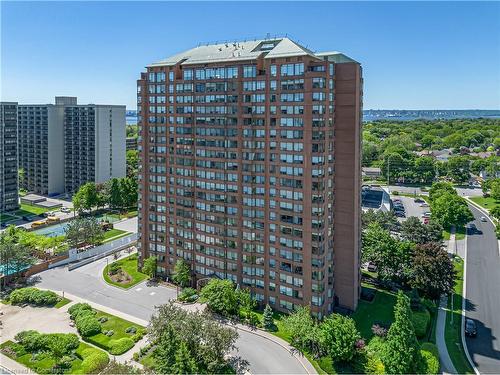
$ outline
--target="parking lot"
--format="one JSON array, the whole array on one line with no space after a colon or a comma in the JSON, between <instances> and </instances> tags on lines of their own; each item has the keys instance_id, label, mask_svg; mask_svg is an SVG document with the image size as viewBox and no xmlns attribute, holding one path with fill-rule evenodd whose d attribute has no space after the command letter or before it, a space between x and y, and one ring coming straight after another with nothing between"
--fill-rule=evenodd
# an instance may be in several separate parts
<instances>
[{"instance_id":1,"label":"parking lot","mask_svg":"<svg viewBox=\"0 0 500 375\"><path fill-rule=\"evenodd\" d=\"M401 202L405 210L405 217L398 217L398 220L401 222L412 216L418 217L422 221L422 215L426 212L430 212L430 207L423 207L419 206L423 203L417 203L413 201L416 198L395 195L391 195L391 199L394 203L398 200Z\"/></svg>"}]
</instances>

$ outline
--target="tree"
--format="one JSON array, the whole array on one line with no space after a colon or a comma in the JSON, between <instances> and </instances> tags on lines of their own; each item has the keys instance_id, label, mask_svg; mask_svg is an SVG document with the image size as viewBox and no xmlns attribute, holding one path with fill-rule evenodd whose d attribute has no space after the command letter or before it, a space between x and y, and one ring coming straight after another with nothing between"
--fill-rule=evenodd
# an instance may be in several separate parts
<instances>
[{"instance_id":1,"label":"tree","mask_svg":"<svg viewBox=\"0 0 500 375\"><path fill-rule=\"evenodd\" d=\"M316 354L319 350L320 332L317 324L312 318L309 307L305 306L300 306L292 313L283 319L283 324L286 330L291 333L291 344L302 351L310 351Z\"/></svg>"},{"instance_id":2,"label":"tree","mask_svg":"<svg viewBox=\"0 0 500 375\"><path fill-rule=\"evenodd\" d=\"M490 214L498 220L500 220L500 205L495 206L491 211L490 209Z\"/></svg>"},{"instance_id":3,"label":"tree","mask_svg":"<svg viewBox=\"0 0 500 375\"><path fill-rule=\"evenodd\" d=\"M136 207L138 199L138 186L136 178L125 177L120 180L120 190L123 198L122 199L123 209L131 207Z\"/></svg>"},{"instance_id":4,"label":"tree","mask_svg":"<svg viewBox=\"0 0 500 375\"><path fill-rule=\"evenodd\" d=\"M388 374L409 374L418 372L418 366L420 362L420 353L419 346L411 320L412 314L410 307L409 298L400 290L397 296L397 301L394 310L394 314L395 320L392 324L388 332L384 350L382 357L382 361Z\"/></svg>"},{"instance_id":5,"label":"tree","mask_svg":"<svg viewBox=\"0 0 500 375\"><path fill-rule=\"evenodd\" d=\"M451 225L462 226L474 219L474 217L467 204L464 198L460 197L456 194L444 193L431 202L432 214L433 219L434 219L445 228L449 228Z\"/></svg>"},{"instance_id":6,"label":"tree","mask_svg":"<svg viewBox=\"0 0 500 375\"><path fill-rule=\"evenodd\" d=\"M234 315L238 313L238 305L239 307L238 295L235 289L234 283L230 280L211 279L208 284L201 289L200 295L201 301L206 302L209 309L226 316Z\"/></svg>"},{"instance_id":7,"label":"tree","mask_svg":"<svg viewBox=\"0 0 500 375\"><path fill-rule=\"evenodd\" d=\"M498 201L500 201L500 180L496 179L498 180L493 181L491 185L491 187L490 194L492 198Z\"/></svg>"},{"instance_id":8,"label":"tree","mask_svg":"<svg viewBox=\"0 0 500 375\"><path fill-rule=\"evenodd\" d=\"M442 240L442 228L439 224L432 221L428 224L423 224L419 218L412 216L402 223L401 228L401 236L403 240L409 241L418 244L422 244L430 242L437 242Z\"/></svg>"},{"instance_id":9,"label":"tree","mask_svg":"<svg viewBox=\"0 0 500 375\"><path fill-rule=\"evenodd\" d=\"M122 194L120 179L116 178L114 178L109 181L107 186L108 188L109 206L114 209L121 209L124 205L124 198Z\"/></svg>"},{"instance_id":10,"label":"tree","mask_svg":"<svg viewBox=\"0 0 500 375\"><path fill-rule=\"evenodd\" d=\"M468 157L462 156L454 156L449 159L446 165L448 173L447 172L448 177L452 178L456 182L462 183L468 181L470 177L470 162Z\"/></svg>"},{"instance_id":11,"label":"tree","mask_svg":"<svg viewBox=\"0 0 500 375\"><path fill-rule=\"evenodd\" d=\"M320 326L321 332L321 344L324 349L332 358L333 362L346 362L351 361L356 351L356 342L361 338L353 319L337 314L332 314L326 318Z\"/></svg>"},{"instance_id":12,"label":"tree","mask_svg":"<svg viewBox=\"0 0 500 375\"><path fill-rule=\"evenodd\" d=\"M157 262L157 258L154 256L149 256L146 260L145 258L141 271L142 272L147 275L151 278L153 278L156 276Z\"/></svg>"},{"instance_id":13,"label":"tree","mask_svg":"<svg viewBox=\"0 0 500 375\"><path fill-rule=\"evenodd\" d=\"M427 184L432 182L435 178L436 173L435 162L433 158L428 156L423 156L415 159L415 162L413 170L414 171L415 179L419 182Z\"/></svg>"},{"instance_id":14,"label":"tree","mask_svg":"<svg viewBox=\"0 0 500 375\"><path fill-rule=\"evenodd\" d=\"M410 278L410 285L414 288L416 288L427 297L436 301L442 294L447 294L452 292L455 285L456 272L447 251L443 249L441 243L431 242L430 243L417 245L414 256L412 260L412 278Z\"/></svg>"},{"instance_id":15,"label":"tree","mask_svg":"<svg viewBox=\"0 0 500 375\"><path fill-rule=\"evenodd\" d=\"M104 236L104 232L100 224L95 217L89 217L87 218L78 218L69 222L65 230L66 239L72 247L78 247L84 244L98 245L103 242Z\"/></svg>"},{"instance_id":16,"label":"tree","mask_svg":"<svg viewBox=\"0 0 500 375\"><path fill-rule=\"evenodd\" d=\"M124 363L117 362L116 360L111 360L106 368L102 370L99 374L102 375L138 375L144 373L144 372L130 364L126 362Z\"/></svg>"},{"instance_id":17,"label":"tree","mask_svg":"<svg viewBox=\"0 0 500 375\"><path fill-rule=\"evenodd\" d=\"M19 168L18 171L18 183L20 188L25 188L26 175L25 172L24 168Z\"/></svg>"},{"instance_id":18,"label":"tree","mask_svg":"<svg viewBox=\"0 0 500 375\"><path fill-rule=\"evenodd\" d=\"M429 197L431 202L433 201L443 194L447 193L454 194L456 195L456 191L453 186L449 183L445 182L437 182L432 185L430 190L429 191Z\"/></svg>"},{"instance_id":19,"label":"tree","mask_svg":"<svg viewBox=\"0 0 500 375\"><path fill-rule=\"evenodd\" d=\"M362 258L363 262L372 262L377 266L378 276L381 280L390 280L400 282L405 281L409 272L410 262L413 250L413 244L407 241L399 241L391 236L390 232L380 227L377 223L369 224L369 228L362 233Z\"/></svg>"},{"instance_id":20,"label":"tree","mask_svg":"<svg viewBox=\"0 0 500 375\"><path fill-rule=\"evenodd\" d=\"M251 319L252 313L253 315L253 310L256 306L256 302L253 298L249 289L240 289L237 291L238 303L241 309L244 312L247 319Z\"/></svg>"},{"instance_id":21,"label":"tree","mask_svg":"<svg viewBox=\"0 0 500 375\"><path fill-rule=\"evenodd\" d=\"M181 342L175 354L175 362L171 368L171 374L196 374L198 370L195 359L191 355L189 351L185 342Z\"/></svg>"},{"instance_id":22,"label":"tree","mask_svg":"<svg viewBox=\"0 0 500 375\"><path fill-rule=\"evenodd\" d=\"M138 165L139 163L138 150L128 150L126 153L126 159L127 177L128 177L136 179L137 177Z\"/></svg>"},{"instance_id":23,"label":"tree","mask_svg":"<svg viewBox=\"0 0 500 375\"><path fill-rule=\"evenodd\" d=\"M189 352L189 358L196 358L198 373L221 373L226 364L226 355L236 347L234 345L238 335L234 329L223 326L206 313L186 311L172 302L157 307L157 311L151 319L148 329L148 337L150 342L158 343L153 355L156 365L156 372L161 373L170 373L174 371L179 355L178 351L183 342ZM181 355L186 359L185 353Z\"/></svg>"},{"instance_id":24,"label":"tree","mask_svg":"<svg viewBox=\"0 0 500 375\"><path fill-rule=\"evenodd\" d=\"M26 246L15 242L4 233L0 234L0 264L2 264L3 268L2 272L4 275L17 274L34 264L35 264L36 260L32 255L30 249ZM3 285L5 288L6 284L7 278L3 278Z\"/></svg>"},{"instance_id":25,"label":"tree","mask_svg":"<svg viewBox=\"0 0 500 375\"><path fill-rule=\"evenodd\" d=\"M175 265L174 269L174 273L172 277L172 279L175 283L184 288L185 287L189 286L191 279L191 270L189 264L183 259L178 259Z\"/></svg>"},{"instance_id":26,"label":"tree","mask_svg":"<svg viewBox=\"0 0 500 375\"><path fill-rule=\"evenodd\" d=\"M85 210L92 210L92 208L98 206L100 201L97 189L96 184L92 182L88 182L80 187L73 197L73 203L75 210L81 212Z\"/></svg>"},{"instance_id":27,"label":"tree","mask_svg":"<svg viewBox=\"0 0 500 375\"><path fill-rule=\"evenodd\" d=\"M397 218L392 211L385 212L377 210L370 209L365 212L362 212L362 226L364 230L372 223L377 223L383 228L388 230L392 230L396 228L399 224Z\"/></svg>"},{"instance_id":28,"label":"tree","mask_svg":"<svg viewBox=\"0 0 500 375\"><path fill-rule=\"evenodd\" d=\"M269 330L274 327L273 311L269 304L266 304L266 306L264 309L263 316L263 320L262 322L265 329Z\"/></svg>"}]
</instances>

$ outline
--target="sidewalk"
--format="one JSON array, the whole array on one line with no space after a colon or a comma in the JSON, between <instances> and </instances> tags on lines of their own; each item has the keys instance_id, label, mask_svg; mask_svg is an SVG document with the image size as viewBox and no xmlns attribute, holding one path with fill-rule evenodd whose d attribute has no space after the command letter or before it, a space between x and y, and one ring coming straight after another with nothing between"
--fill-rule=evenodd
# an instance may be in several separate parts
<instances>
[{"instance_id":1,"label":"sidewalk","mask_svg":"<svg viewBox=\"0 0 500 375\"><path fill-rule=\"evenodd\" d=\"M447 250L449 254L457 254L457 244L455 230L455 226L452 226L450 230L450 238L448 241Z\"/></svg>"},{"instance_id":2,"label":"sidewalk","mask_svg":"<svg viewBox=\"0 0 500 375\"><path fill-rule=\"evenodd\" d=\"M441 366L441 371L445 374L456 374L457 372L449 355L446 344L445 337L446 314L447 310L447 303L448 297L443 295L440 300L438 311L438 315L436 329L436 344L438 348Z\"/></svg>"}]
</instances>

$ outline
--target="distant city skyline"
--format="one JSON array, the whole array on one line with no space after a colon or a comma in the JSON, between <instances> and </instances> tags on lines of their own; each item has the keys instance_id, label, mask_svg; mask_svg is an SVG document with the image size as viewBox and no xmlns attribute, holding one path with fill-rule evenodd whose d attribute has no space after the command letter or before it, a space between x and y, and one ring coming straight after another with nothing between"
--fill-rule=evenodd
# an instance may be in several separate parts
<instances>
[{"instance_id":1,"label":"distant city skyline","mask_svg":"<svg viewBox=\"0 0 500 375\"><path fill-rule=\"evenodd\" d=\"M364 80L364 109L500 109L500 2L441 2L437 3L419 2L288 2L185 2L152 2L140 4L136 2L9 2L1 1L1 100L23 103L51 103L56 95L78 96L81 103L125 104L128 109L136 110L136 75L145 65L208 41L234 40L287 34L304 45L322 51L338 50L351 56L362 64Z\"/></svg>"}]
</instances>

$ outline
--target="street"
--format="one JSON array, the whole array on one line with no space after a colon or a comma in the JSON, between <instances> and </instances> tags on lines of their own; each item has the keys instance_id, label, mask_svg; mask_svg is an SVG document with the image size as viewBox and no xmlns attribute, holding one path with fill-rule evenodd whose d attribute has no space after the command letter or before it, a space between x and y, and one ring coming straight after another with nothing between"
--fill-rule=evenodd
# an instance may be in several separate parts
<instances>
[{"instance_id":1,"label":"street","mask_svg":"<svg viewBox=\"0 0 500 375\"><path fill-rule=\"evenodd\" d=\"M176 296L176 290L164 287L149 285L145 282L139 284L128 290L124 290L108 285L101 277L102 271L106 264L106 259L102 259L69 272L66 268L57 268L42 272L34 277L38 287L67 292L79 297L123 312L145 320L149 320L154 311L154 306L165 303ZM254 374L306 374L307 372L297 359L290 354L285 348L270 340L252 333L238 330L239 336L236 345L239 352L234 354L249 362L249 371ZM109 262L113 261L113 257L108 257Z\"/></svg>"},{"instance_id":2,"label":"street","mask_svg":"<svg viewBox=\"0 0 500 375\"><path fill-rule=\"evenodd\" d=\"M477 338L466 338L467 348L480 373L500 373L500 260L497 239L491 222L480 222L479 217L486 216L470 204L469 206L475 217L474 223L483 234L468 234L467 239L466 312L466 316L474 320L477 325Z\"/></svg>"}]
</instances>

